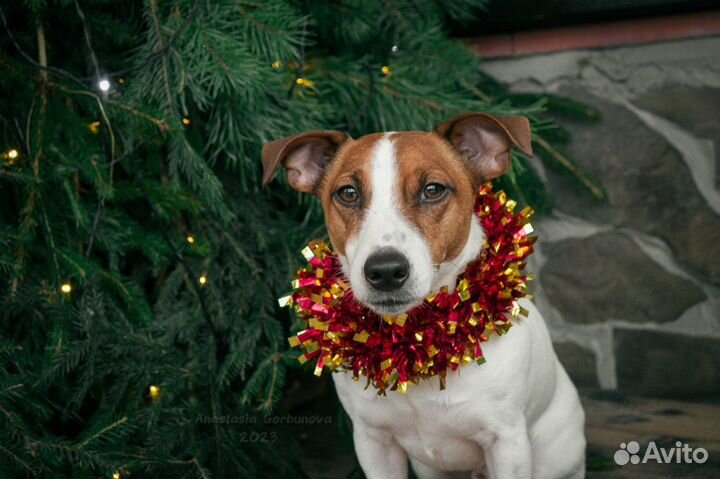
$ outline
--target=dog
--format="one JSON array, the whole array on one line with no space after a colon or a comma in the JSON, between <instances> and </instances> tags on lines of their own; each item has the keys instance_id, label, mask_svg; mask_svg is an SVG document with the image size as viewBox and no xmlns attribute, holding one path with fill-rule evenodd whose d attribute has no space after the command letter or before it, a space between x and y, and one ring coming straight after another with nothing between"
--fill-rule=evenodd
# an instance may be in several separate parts
<instances>
[{"instance_id":1,"label":"dog","mask_svg":"<svg viewBox=\"0 0 720 479\"><path fill-rule=\"evenodd\" d=\"M278 168L283 165L291 188L317 196L322 205L329 238L357 300L380 315L397 315L420 305L427 296L445 286L452 289L458 276L482 250L485 234L472 208L479 185L505 173L510 166L512 145L531 157L531 128L526 117L467 113L439 124L430 132L411 131L369 134L356 140L339 131L311 131L265 144L262 153L264 186ZM354 446L361 467L368 479L407 479L409 462L418 479L461 477L500 479L537 479L584 478L585 470L584 412L576 389L553 351L550 336L542 317L532 303L524 299L519 302L530 314L516 321L506 336L492 336L482 347L486 364L471 363L447 374L446 389L440 390L438 381L424 380L405 394L391 393L381 397L344 372L332 374L339 398L352 421Z\"/></svg>"}]
</instances>

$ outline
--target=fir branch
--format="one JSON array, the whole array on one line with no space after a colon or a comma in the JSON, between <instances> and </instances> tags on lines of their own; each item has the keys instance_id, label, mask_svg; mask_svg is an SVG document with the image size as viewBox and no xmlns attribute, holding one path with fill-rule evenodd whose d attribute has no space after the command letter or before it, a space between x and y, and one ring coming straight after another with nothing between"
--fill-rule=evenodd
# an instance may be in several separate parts
<instances>
[{"instance_id":1,"label":"fir branch","mask_svg":"<svg viewBox=\"0 0 720 479\"><path fill-rule=\"evenodd\" d=\"M307 26L308 20L307 16L303 19L302 36L303 41L300 43L299 52L298 66L294 80L291 85L287 94L287 99L289 100L293 98L294 92L299 80L303 78L305 67L305 46L307 35ZM306 0L306 8L309 2Z\"/></svg>"},{"instance_id":2,"label":"fir branch","mask_svg":"<svg viewBox=\"0 0 720 479\"><path fill-rule=\"evenodd\" d=\"M83 463L83 459L89 465L99 466L105 469L109 469L111 465L99 455L85 450L64 442L55 440L53 441L34 441L28 446L36 450L40 449L48 451L52 451L62 455L61 457L71 464Z\"/></svg>"},{"instance_id":3,"label":"fir branch","mask_svg":"<svg viewBox=\"0 0 720 479\"><path fill-rule=\"evenodd\" d=\"M437 102L438 101L429 100L420 96L407 94L384 83L380 89L397 98L407 100L421 105L429 109L437 111L447 111L447 105L443 105ZM331 74L357 84L364 85L366 84L366 80L356 76L337 71L336 71Z\"/></svg>"},{"instance_id":4,"label":"fir branch","mask_svg":"<svg viewBox=\"0 0 720 479\"><path fill-rule=\"evenodd\" d=\"M3 25L8 36L12 44L25 61L32 65L43 72L48 73L71 80L81 85L86 85L83 81L66 70L60 68L48 66L47 62L44 63L36 61L29 55L28 55L20 45L11 31L9 27L2 7L0 5L0 19L2 19Z\"/></svg>"},{"instance_id":5,"label":"fir branch","mask_svg":"<svg viewBox=\"0 0 720 479\"><path fill-rule=\"evenodd\" d=\"M185 17L183 21L171 36L166 44L162 47L150 54L145 61L137 65L127 68L110 72L106 74L109 78L114 78L123 76L138 70L143 69L155 62L155 61L163 59L174 47L179 37L187 28L194 19L200 8L201 4L200 0L196 0L193 6Z\"/></svg>"},{"instance_id":6,"label":"fir branch","mask_svg":"<svg viewBox=\"0 0 720 479\"><path fill-rule=\"evenodd\" d=\"M41 79L38 87L41 100L39 117L35 139L36 148L33 156L32 165L34 180L26 205L22 212L22 217L19 229L29 231L33 229L35 208L39 202L40 176L40 160L42 156L43 148L45 124L47 111L48 93L47 71L41 68ZM38 64L43 67L47 67L47 59L44 30L41 23L37 23L36 34L38 46ZM16 259L15 274L11 283L11 291L13 295L17 288L19 277L25 259L25 250L22 243L16 253ZM30 115L28 115L28 119L26 139L28 143L27 148L28 154L31 154ZM59 270L56 257L53 249L53 257L55 261L55 275ZM49 226L45 215L45 225L49 231ZM6 25L5 18L1 8L0 9L3 19ZM48 241L54 241L49 236Z\"/></svg>"},{"instance_id":7,"label":"fir branch","mask_svg":"<svg viewBox=\"0 0 720 479\"><path fill-rule=\"evenodd\" d=\"M41 81L43 90L43 96L45 97L45 101L47 101L47 93L46 88L48 78L47 73L47 59L46 44L44 30L42 26L42 23L38 23L37 31L38 55L38 62L41 67L43 67L40 72Z\"/></svg>"},{"instance_id":8,"label":"fir branch","mask_svg":"<svg viewBox=\"0 0 720 479\"><path fill-rule=\"evenodd\" d=\"M95 212L91 229L87 244L85 256L86 261L89 260L92 251L95 238L99 224L99 220L103 209L105 206L104 198L101 198ZM134 153L142 145L149 141L149 138L143 138L133 150L127 150L124 154L119 156L111 161L110 164L111 171L114 166ZM112 172L111 177L112 179Z\"/></svg>"},{"instance_id":9,"label":"fir branch","mask_svg":"<svg viewBox=\"0 0 720 479\"><path fill-rule=\"evenodd\" d=\"M196 468L202 479L210 479L210 476L208 472L199 462L196 457L189 460L168 460L167 463L170 464L185 464L192 465Z\"/></svg>"},{"instance_id":10,"label":"fir branch","mask_svg":"<svg viewBox=\"0 0 720 479\"><path fill-rule=\"evenodd\" d=\"M160 47L160 51L166 48L163 41L163 35L160 26L157 9L158 9L157 0L150 0L149 4L150 6L150 15ZM165 90L167 97L168 105L167 103L168 108L172 109L174 102L170 87L169 72L167 63L167 59L164 55L159 59L161 60Z\"/></svg>"},{"instance_id":11,"label":"fir branch","mask_svg":"<svg viewBox=\"0 0 720 479\"><path fill-rule=\"evenodd\" d=\"M94 240L96 235L100 217L102 210L104 207L104 201L101 200L98 204L98 206L94 215L93 221L90 234L88 239L87 244L85 255L86 262L89 259L93 248Z\"/></svg>"},{"instance_id":12,"label":"fir branch","mask_svg":"<svg viewBox=\"0 0 720 479\"><path fill-rule=\"evenodd\" d=\"M110 160L108 161L109 175L109 180L108 189L112 188L114 173L114 167L117 162L115 159L115 136L111 122L104 106L103 100L96 94L90 91L81 91L69 89L61 86L60 89L68 93L73 94L89 96L95 100L102 116L106 127L108 131L111 144L110 151ZM101 213L105 205L105 195L102 195L99 202L94 216L92 229L87 242L86 255L86 261L90 257Z\"/></svg>"},{"instance_id":13,"label":"fir branch","mask_svg":"<svg viewBox=\"0 0 720 479\"><path fill-rule=\"evenodd\" d=\"M135 107L128 105L115 101L108 101L109 104L118 108L126 111L137 117L147 121L151 123L158 128L161 132L165 132L169 128L169 124L167 120L162 118L158 118L144 112Z\"/></svg>"},{"instance_id":14,"label":"fir branch","mask_svg":"<svg viewBox=\"0 0 720 479\"><path fill-rule=\"evenodd\" d=\"M55 88L68 94L88 96L94 99L101 106L105 103L125 111L156 126L160 131L164 132L169 129L169 124L166 119L155 117L142 111L138 108L112 99L103 99L94 92L87 90L78 90L69 88L61 84L50 82L49 84ZM107 114L103 107L101 113L107 122ZM113 138L113 144L115 143Z\"/></svg>"},{"instance_id":15,"label":"fir branch","mask_svg":"<svg viewBox=\"0 0 720 479\"><path fill-rule=\"evenodd\" d=\"M243 17L247 20L253 25L259 29L271 33L269 34L278 35L284 32L258 20L252 15L244 8L243 8L239 2L237 7Z\"/></svg>"},{"instance_id":16,"label":"fir branch","mask_svg":"<svg viewBox=\"0 0 720 479\"><path fill-rule=\"evenodd\" d=\"M102 437L112 431L128 422L128 418L129 417L125 416L102 429L78 445L78 449L81 450L83 449L96 440Z\"/></svg>"},{"instance_id":17,"label":"fir branch","mask_svg":"<svg viewBox=\"0 0 720 479\"><path fill-rule=\"evenodd\" d=\"M368 80L368 84L367 93L360 108L358 108L357 113L349 123L352 128L360 129L360 125L363 118L366 114L371 103L375 90L375 72L376 66L368 64L366 65L366 69Z\"/></svg>"},{"instance_id":18,"label":"fir branch","mask_svg":"<svg viewBox=\"0 0 720 479\"><path fill-rule=\"evenodd\" d=\"M43 224L46 234L46 239L51 256L53 261L54 269L55 282L59 283L60 266L58 260L56 244L53 232L47 212L47 208L42 203L42 197L41 200L40 210L43 218Z\"/></svg>"},{"instance_id":19,"label":"fir branch","mask_svg":"<svg viewBox=\"0 0 720 479\"><path fill-rule=\"evenodd\" d=\"M222 448L222 441L218 423L213 423L213 436L215 443L215 450L216 458L215 463L217 475L222 478L223 463L221 454ZM210 395L210 401L211 411L214 417L218 417L220 413L217 402L217 392L215 386L211 384Z\"/></svg>"},{"instance_id":20,"label":"fir branch","mask_svg":"<svg viewBox=\"0 0 720 479\"><path fill-rule=\"evenodd\" d=\"M487 103L492 99L481 90L474 85L466 79L462 79L460 83L461 86L474 94L482 101Z\"/></svg>"},{"instance_id":21,"label":"fir branch","mask_svg":"<svg viewBox=\"0 0 720 479\"><path fill-rule=\"evenodd\" d=\"M138 174L135 177L137 183L142 192L147 204L150 208L154 218L159 224L163 238L177 260L182 266L188 275L193 279L190 283L195 294L199 301L205 322L211 330L216 346L216 354L220 364L227 354L227 344L214 322L206 304L204 295L202 290L195 280L197 277L185 259L182 254L182 249L175 248L171 240L163 226L160 222L161 217L155 205L151 200L144 185L142 176Z\"/></svg>"},{"instance_id":22,"label":"fir branch","mask_svg":"<svg viewBox=\"0 0 720 479\"><path fill-rule=\"evenodd\" d=\"M112 165L115 154L116 146L116 141L114 131L108 115L104 106L104 101L100 96L93 92L88 90L76 90L65 87L61 85L53 84L59 88L60 90L70 94L88 96L94 99L103 118L105 127L108 129L109 136L111 144L111 153L110 164Z\"/></svg>"},{"instance_id":23,"label":"fir branch","mask_svg":"<svg viewBox=\"0 0 720 479\"><path fill-rule=\"evenodd\" d=\"M97 56L93 48L92 44L90 31L87 24L85 15L79 4L78 0L74 0L74 4L82 25L86 46L88 49L95 71L95 79L98 80L100 79L100 67L97 58Z\"/></svg>"},{"instance_id":24,"label":"fir branch","mask_svg":"<svg viewBox=\"0 0 720 479\"><path fill-rule=\"evenodd\" d=\"M404 15L395 7L395 2L387 0L382 0L383 6L387 9L395 16L398 21L402 26L407 27L408 22Z\"/></svg>"},{"instance_id":25,"label":"fir branch","mask_svg":"<svg viewBox=\"0 0 720 479\"><path fill-rule=\"evenodd\" d=\"M7 456L13 459L17 463L21 465L27 472L33 474L35 473L35 469L26 462L19 456L11 450L7 448L0 444L0 451Z\"/></svg>"},{"instance_id":26,"label":"fir branch","mask_svg":"<svg viewBox=\"0 0 720 479\"><path fill-rule=\"evenodd\" d=\"M28 154L32 151L31 142L31 134L32 118L34 110L35 102L36 98L37 97L33 96L26 119L25 132L25 142L26 150Z\"/></svg>"},{"instance_id":27,"label":"fir branch","mask_svg":"<svg viewBox=\"0 0 720 479\"><path fill-rule=\"evenodd\" d=\"M15 415L11 414L7 409L0 404L0 413L1 413L6 417L6 421L10 424L12 425L12 426L16 432L20 430L20 428L18 424Z\"/></svg>"},{"instance_id":28,"label":"fir branch","mask_svg":"<svg viewBox=\"0 0 720 479\"><path fill-rule=\"evenodd\" d=\"M583 173L567 158L543 138L535 134L532 139L539 144L548 154L564 168L574 176L593 196L597 200L602 201L606 199L606 195L602 189L595 185L595 183Z\"/></svg>"},{"instance_id":29,"label":"fir branch","mask_svg":"<svg viewBox=\"0 0 720 479\"><path fill-rule=\"evenodd\" d=\"M75 7L82 24L86 46L87 46L95 71L96 80L100 80L100 68L95 51L92 45L91 35L87 24L85 15L79 4L78 0L74 0ZM107 128L109 133L111 143L109 167L109 188L112 188L114 174L115 158L115 137L112 126L101 99L97 96L95 96L99 108L105 122L104 124ZM101 213L105 205L105 195L102 195L98 204L94 217L91 232L87 242L86 255L86 260L89 259L91 252Z\"/></svg>"},{"instance_id":30,"label":"fir branch","mask_svg":"<svg viewBox=\"0 0 720 479\"><path fill-rule=\"evenodd\" d=\"M42 156L45 125L47 110L48 94L47 69L41 69L40 76L39 92L41 100L39 119L37 130L36 140L37 148L33 158L33 171L36 179L39 183L39 163ZM38 62L43 67L47 67L47 59L45 35L42 23L38 23L36 30L38 47Z\"/></svg>"},{"instance_id":31,"label":"fir branch","mask_svg":"<svg viewBox=\"0 0 720 479\"><path fill-rule=\"evenodd\" d=\"M230 235L226 229L222 229L221 234L237 255L252 271L253 276L258 276L262 271L261 267L258 264L252 257L245 253L240 245L232 235Z\"/></svg>"},{"instance_id":32,"label":"fir branch","mask_svg":"<svg viewBox=\"0 0 720 479\"><path fill-rule=\"evenodd\" d=\"M18 384L14 384L5 388L2 390L0 390L0 395L8 393L13 391L17 389L20 389L24 387L24 384L20 383Z\"/></svg>"},{"instance_id":33,"label":"fir branch","mask_svg":"<svg viewBox=\"0 0 720 479\"><path fill-rule=\"evenodd\" d=\"M272 361L272 374L270 380L270 384L263 408L269 412L272 408L272 407L275 402L275 390L277 382L279 364L282 359L282 355L276 351L270 358L271 363Z\"/></svg>"}]
</instances>

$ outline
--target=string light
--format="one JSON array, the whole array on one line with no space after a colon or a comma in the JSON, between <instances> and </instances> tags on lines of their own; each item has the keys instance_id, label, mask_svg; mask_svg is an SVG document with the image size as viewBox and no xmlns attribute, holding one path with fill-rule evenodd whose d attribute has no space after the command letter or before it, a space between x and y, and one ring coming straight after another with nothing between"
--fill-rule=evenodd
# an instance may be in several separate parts
<instances>
[{"instance_id":1,"label":"string light","mask_svg":"<svg viewBox=\"0 0 720 479\"><path fill-rule=\"evenodd\" d=\"M381 72L386 76L391 76L392 74L390 67L386 65L385 65L381 67Z\"/></svg>"},{"instance_id":2,"label":"string light","mask_svg":"<svg viewBox=\"0 0 720 479\"><path fill-rule=\"evenodd\" d=\"M102 79L98 81L98 87L101 91L106 92L110 90L111 85L109 80L105 78Z\"/></svg>"},{"instance_id":3,"label":"string light","mask_svg":"<svg viewBox=\"0 0 720 479\"><path fill-rule=\"evenodd\" d=\"M118 81L118 83L122 85L123 84L125 83L125 79L123 78L119 78Z\"/></svg>"},{"instance_id":4,"label":"string light","mask_svg":"<svg viewBox=\"0 0 720 479\"><path fill-rule=\"evenodd\" d=\"M72 287L71 283L67 282L65 283L63 283L60 287L61 292L66 295L69 295L72 291Z\"/></svg>"},{"instance_id":5,"label":"string light","mask_svg":"<svg viewBox=\"0 0 720 479\"><path fill-rule=\"evenodd\" d=\"M161 392L159 387L155 385L150 385L149 388L149 392L150 398L154 401L158 400L160 396L160 392Z\"/></svg>"},{"instance_id":6,"label":"string light","mask_svg":"<svg viewBox=\"0 0 720 479\"><path fill-rule=\"evenodd\" d=\"M114 471L112 475L112 479L121 479L121 475L119 471Z\"/></svg>"},{"instance_id":7,"label":"string light","mask_svg":"<svg viewBox=\"0 0 720 479\"><path fill-rule=\"evenodd\" d=\"M309 80L301 77L296 79L297 84L308 88L312 88L314 86L314 82L311 80Z\"/></svg>"},{"instance_id":8,"label":"string light","mask_svg":"<svg viewBox=\"0 0 720 479\"><path fill-rule=\"evenodd\" d=\"M14 148L13 148L3 153L2 156L5 159L8 166L13 166L16 161L19 158L20 154L18 150Z\"/></svg>"},{"instance_id":9,"label":"string light","mask_svg":"<svg viewBox=\"0 0 720 479\"><path fill-rule=\"evenodd\" d=\"M183 117L182 120L183 125L189 125L191 122L189 118L185 117Z\"/></svg>"},{"instance_id":10,"label":"string light","mask_svg":"<svg viewBox=\"0 0 720 479\"><path fill-rule=\"evenodd\" d=\"M272 63L272 68L276 69L276 70L281 68L282 64L279 60L276 60L276 61Z\"/></svg>"},{"instance_id":11,"label":"string light","mask_svg":"<svg viewBox=\"0 0 720 479\"><path fill-rule=\"evenodd\" d=\"M205 275L201 275L198 280L199 284L202 286L204 286L207 282L207 278Z\"/></svg>"},{"instance_id":12,"label":"string light","mask_svg":"<svg viewBox=\"0 0 720 479\"><path fill-rule=\"evenodd\" d=\"M95 121L88 124L88 127L93 134L98 134L101 123L100 121Z\"/></svg>"},{"instance_id":13,"label":"string light","mask_svg":"<svg viewBox=\"0 0 720 479\"><path fill-rule=\"evenodd\" d=\"M399 47L397 45L393 45L391 48L391 52L393 53L397 53L399 51Z\"/></svg>"},{"instance_id":14,"label":"string light","mask_svg":"<svg viewBox=\"0 0 720 479\"><path fill-rule=\"evenodd\" d=\"M192 244L196 243L195 242L195 238L191 235L188 235L186 238L187 243Z\"/></svg>"}]
</instances>

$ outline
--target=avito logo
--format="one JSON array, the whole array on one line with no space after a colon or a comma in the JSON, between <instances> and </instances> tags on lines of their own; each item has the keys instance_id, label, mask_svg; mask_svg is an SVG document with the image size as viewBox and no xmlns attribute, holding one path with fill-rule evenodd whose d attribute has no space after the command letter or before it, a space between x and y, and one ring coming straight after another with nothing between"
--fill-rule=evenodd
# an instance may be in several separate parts
<instances>
[{"instance_id":1,"label":"avito logo","mask_svg":"<svg viewBox=\"0 0 720 479\"><path fill-rule=\"evenodd\" d=\"M694 464L692 463L700 464L705 463L708 459L708 453L706 449L702 448L692 448L688 444L684 444L679 441L675 442L675 447L667 448L658 447L656 443L652 441L648 444L642 456L640 454L640 444L634 440L627 443L621 443L619 448L615 453L613 458L618 465L635 464L654 462L661 464L675 463Z\"/></svg>"}]
</instances>

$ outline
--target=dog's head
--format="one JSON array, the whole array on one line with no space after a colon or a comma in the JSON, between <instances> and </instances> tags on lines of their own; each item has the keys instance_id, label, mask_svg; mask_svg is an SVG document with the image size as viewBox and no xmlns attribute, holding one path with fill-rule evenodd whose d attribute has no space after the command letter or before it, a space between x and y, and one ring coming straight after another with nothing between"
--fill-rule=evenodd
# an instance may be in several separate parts
<instances>
[{"instance_id":1,"label":"dog's head","mask_svg":"<svg viewBox=\"0 0 720 479\"><path fill-rule=\"evenodd\" d=\"M455 277L480 253L485 236L473 212L475 195L479 184L504 174L510 163L510 149L513 144L527 155L532 155L529 121L523 117L497 117L480 113L468 113L439 124L432 132L399 132L371 134L355 140L338 131L312 131L269 143L263 146L264 185L268 183L280 164L285 168L289 184L297 190L316 195L322 203L330 239L357 299L379 314L400 314L420 304L427 295L445 285L454 286Z\"/></svg>"}]
</instances>

